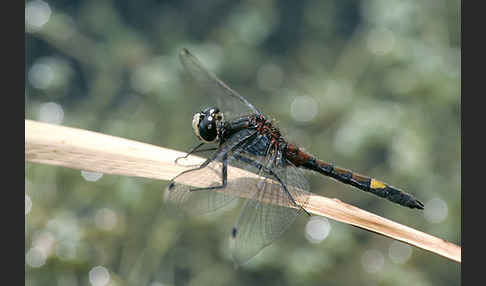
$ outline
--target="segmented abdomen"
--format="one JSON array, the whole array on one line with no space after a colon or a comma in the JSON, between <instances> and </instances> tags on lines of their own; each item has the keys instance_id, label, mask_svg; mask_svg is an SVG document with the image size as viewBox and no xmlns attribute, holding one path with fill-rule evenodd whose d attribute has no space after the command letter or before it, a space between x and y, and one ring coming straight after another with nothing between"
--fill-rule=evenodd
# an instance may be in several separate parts
<instances>
[{"instance_id":1,"label":"segmented abdomen","mask_svg":"<svg viewBox=\"0 0 486 286\"><path fill-rule=\"evenodd\" d=\"M296 166L315 171L335 179L343 183L351 185L359 189L387 199L395 203L412 208L423 209L423 204L411 195L396 188L380 181L351 171L343 168L337 167L333 165L316 159L316 158L309 154L298 149L299 148L292 144L288 144L285 149L285 154L287 159Z\"/></svg>"}]
</instances>

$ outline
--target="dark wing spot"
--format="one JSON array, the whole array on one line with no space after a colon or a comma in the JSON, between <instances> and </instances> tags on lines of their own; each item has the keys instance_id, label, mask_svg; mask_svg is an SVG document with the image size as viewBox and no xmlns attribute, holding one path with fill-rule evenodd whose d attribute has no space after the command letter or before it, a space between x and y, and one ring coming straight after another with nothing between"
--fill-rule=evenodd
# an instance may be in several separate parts
<instances>
[{"instance_id":1,"label":"dark wing spot","mask_svg":"<svg viewBox=\"0 0 486 286\"><path fill-rule=\"evenodd\" d=\"M175 185L175 182L173 181L169 183L167 187L170 191Z\"/></svg>"},{"instance_id":2,"label":"dark wing spot","mask_svg":"<svg viewBox=\"0 0 486 286\"><path fill-rule=\"evenodd\" d=\"M237 233L237 228L235 227L233 227L232 232L232 237L235 238Z\"/></svg>"}]
</instances>

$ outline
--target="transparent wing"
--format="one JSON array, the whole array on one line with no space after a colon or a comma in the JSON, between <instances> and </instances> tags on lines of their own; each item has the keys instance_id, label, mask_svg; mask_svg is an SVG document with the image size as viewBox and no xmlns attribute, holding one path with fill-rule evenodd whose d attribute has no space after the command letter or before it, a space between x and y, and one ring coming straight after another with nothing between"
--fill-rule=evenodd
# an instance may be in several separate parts
<instances>
[{"instance_id":1,"label":"transparent wing","mask_svg":"<svg viewBox=\"0 0 486 286\"><path fill-rule=\"evenodd\" d=\"M227 187L223 188L207 190L200 190L192 191L196 188L208 188L222 185L223 171L223 160L226 160L227 164L231 165L235 158L244 148L245 140L253 135L254 131L243 130L233 135L210 159L210 163L203 168L196 168L182 173L175 177L168 185L166 189L166 201L173 204L190 214L201 214L217 210L225 206L237 198L235 192L244 189L249 182L244 178L228 181Z\"/></svg>"},{"instance_id":2,"label":"transparent wing","mask_svg":"<svg viewBox=\"0 0 486 286\"><path fill-rule=\"evenodd\" d=\"M235 91L233 90L211 72L204 68L200 61L186 49L182 48L179 54L180 60L187 72L193 77L203 90L203 92L210 96L215 100L216 106L224 113L226 118L228 119L243 115L252 113L261 114L253 105Z\"/></svg>"},{"instance_id":3,"label":"transparent wing","mask_svg":"<svg viewBox=\"0 0 486 286\"><path fill-rule=\"evenodd\" d=\"M299 214L307 207L308 193L309 187L307 181L303 175L301 170L291 165L284 167L276 167L271 170L281 179L280 183L268 176L252 186L253 197L247 201L233 231L233 259L238 264L242 264L246 262L254 256L265 247L269 245L283 234L294 221ZM282 186L282 182L286 186L287 192Z\"/></svg>"},{"instance_id":4,"label":"transparent wing","mask_svg":"<svg viewBox=\"0 0 486 286\"><path fill-rule=\"evenodd\" d=\"M198 214L209 212L222 208L240 196L248 199L236 223L233 234L233 257L236 263L243 264L283 234L307 205L309 186L301 170L295 167L289 162L282 163L282 156L279 152L264 156L251 155L248 150L259 151L268 143L264 136L258 136L254 132L245 129L232 136L209 160L207 166L182 173L174 178L169 184L167 190L167 199L189 213ZM235 167L228 170L228 180L226 188L214 190L190 191L195 188L204 188L222 185L223 169L223 161L226 157L228 165ZM235 173L242 170L247 173L240 175ZM251 173L255 176L245 176Z\"/></svg>"},{"instance_id":5,"label":"transparent wing","mask_svg":"<svg viewBox=\"0 0 486 286\"><path fill-rule=\"evenodd\" d=\"M191 191L196 188L204 188L218 186L222 184L222 163L220 162L214 161L204 168L185 173L179 176L168 184L166 198L167 202L174 204L185 212L193 215L202 214L218 210L224 207L237 198L228 188L213 190Z\"/></svg>"}]
</instances>

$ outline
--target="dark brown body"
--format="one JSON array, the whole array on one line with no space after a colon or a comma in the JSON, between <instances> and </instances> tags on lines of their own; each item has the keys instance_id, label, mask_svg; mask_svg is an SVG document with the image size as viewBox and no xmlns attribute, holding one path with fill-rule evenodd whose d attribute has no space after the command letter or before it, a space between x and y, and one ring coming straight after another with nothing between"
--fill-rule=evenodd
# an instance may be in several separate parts
<instances>
[{"instance_id":1,"label":"dark brown body","mask_svg":"<svg viewBox=\"0 0 486 286\"><path fill-rule=\"evenodd\" d=\"M279 129L261 115L251 115L239 118L226 123L223 128L224 130L222 138L224 142L231 135L244 129L249 130L255 130L260 136L258 140L260 144L257 144L245 151L258 156L266 156L269 150L279 150L282 154L284 160L298 167L314 171L355 187L359 189L387 199L395 203L412 208L423 209L423 204L411 195L396 188L380 181L319 160L312 155L301 150L294 144L287 143L281 134ZM252 133L248 130L248 134Z\"/></svg>"},{"instance_id":2,"label":"dark brown body","mask_svg":"<svg viewBox=\"0 0 486 286\"><path fill-rule=\"evenodd\" d=\"M331 177L343 183L351 185L361 190L366 191L387 199L395 203L412 208L423 209L423 204L419 201L415 199L409 194L389 185L377 180L351 171L343 168L337 167L331 164L319 160L307 153L302 151L296 146L292 144L287 144L285 152L286 159L296 166L315 171L327 176Z\"/></svg>"}]
</instances>

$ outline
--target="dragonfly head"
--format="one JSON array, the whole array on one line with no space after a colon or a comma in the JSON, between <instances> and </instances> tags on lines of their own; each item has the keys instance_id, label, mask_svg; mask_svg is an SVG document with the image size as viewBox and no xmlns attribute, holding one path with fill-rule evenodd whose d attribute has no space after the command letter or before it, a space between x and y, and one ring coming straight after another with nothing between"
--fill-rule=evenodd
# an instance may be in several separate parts
<instances>
[{"instance_id":1,"label":"dragonfly head","mask_svg":"<svg viewBox=\"0 0 486 286\"><path fill-rule=\"evenodd\" d=\"M219 109L214 107L209 107L200 112L196 113L193 118L192 122L192 126L195 134L198 139L207 143L215 143L218 139L218 128L219 122L223 121L223 116Z\"/></svg>"}]
</instances>

